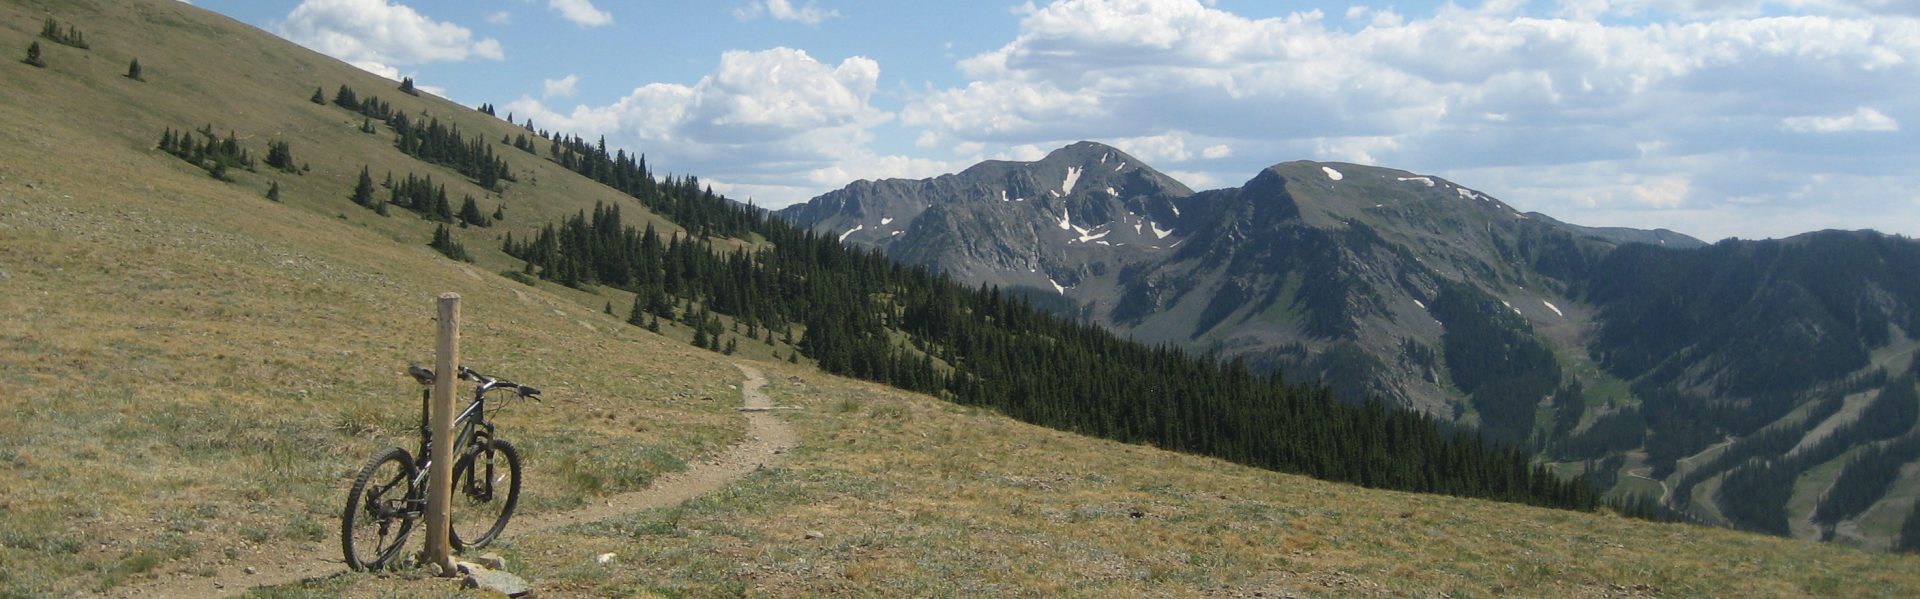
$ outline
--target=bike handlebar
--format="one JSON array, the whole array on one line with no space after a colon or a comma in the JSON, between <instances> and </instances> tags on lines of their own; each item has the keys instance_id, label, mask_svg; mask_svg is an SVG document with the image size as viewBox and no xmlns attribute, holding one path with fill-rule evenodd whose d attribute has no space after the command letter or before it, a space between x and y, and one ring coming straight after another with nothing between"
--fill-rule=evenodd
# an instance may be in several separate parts
<instances>
[{"instance_id":1,"label":"bike handlebar","mask_svg":"<svg viewBox=\"0 0 1920 599\"><path fill-rule=\"evenodd\" d=\"M478 394L496 389L505 388L512 388L520 397L533 399L539 401L541 391L537 388L485 375L463 365L457 368L458 379L479 382ZM413 377L422 385L431 385L435 380L434 372L416 365L409 365L408 372Z\"/></svg>"}]
</instances>

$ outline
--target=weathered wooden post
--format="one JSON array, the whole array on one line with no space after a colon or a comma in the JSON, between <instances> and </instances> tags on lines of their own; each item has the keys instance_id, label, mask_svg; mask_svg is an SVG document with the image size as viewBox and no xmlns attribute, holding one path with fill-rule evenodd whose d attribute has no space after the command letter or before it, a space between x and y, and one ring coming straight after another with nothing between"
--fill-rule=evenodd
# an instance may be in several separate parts
<instances>
[{"instance_id":1,"label":"weathered wooden post","mask_svg":"<svg viewBox=\"0 0 1920 599\"><path fill-rule=\"evenodd\" d=\"M429 417L431 437L429 476L427 482L426 563L438 567L441 576L456 576L451 557L449 510L453 463L452 448L453 442L452 425L459 355L459 333L460 295L448 291L438 298L438 324L435 384Z\"/></svg>"}]
</instances>

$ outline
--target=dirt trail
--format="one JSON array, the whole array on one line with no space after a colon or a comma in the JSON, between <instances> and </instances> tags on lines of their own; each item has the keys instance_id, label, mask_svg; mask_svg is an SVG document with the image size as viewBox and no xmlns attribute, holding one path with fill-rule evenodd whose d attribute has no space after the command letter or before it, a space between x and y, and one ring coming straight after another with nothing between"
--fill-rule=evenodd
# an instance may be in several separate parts
<instances>
[{"instance_id":1,"label":"dirt trail","mask_svg":"<svg viewBox=\"0 0 1920 599\"><path fill-rule=\"evenodd\" d=\"M741 388L748 426L746 440L683 471L660 477L644 490L602 498L598 504L564 512L515 516L503 535L525 535L648 509L670 507L721 488L770 463L799 441L793 427L771 413L772 402L762 389L767 381L758 369L742 364L735 364L746 376ZM237 564L220 566L215 576L205 577L187 575L114 589L109 595L122 597L191 598L239 595L254 587L285 585L347 571L339 556L337 536L322 544L328 551L317 555L306 553L275 561L273 553L290 551L284 547L257 548L254 556L243 561L254 564L255 571L249 575Z\"/></svg>"}]
</instances>

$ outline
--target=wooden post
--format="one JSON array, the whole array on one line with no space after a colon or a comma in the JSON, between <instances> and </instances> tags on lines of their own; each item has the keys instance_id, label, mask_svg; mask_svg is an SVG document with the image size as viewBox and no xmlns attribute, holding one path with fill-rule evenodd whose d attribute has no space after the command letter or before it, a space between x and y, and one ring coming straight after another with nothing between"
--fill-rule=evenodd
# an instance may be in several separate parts
<instances>
[{"instance_id":1,"label":"wooden post","mask_svg":"<svg viewBox=\"0 0 1920 599\"><path fill-rule=\"evenodd\" d=\"M439 568L440 575L450 577L455 575L451 557L449 509L452 483L452 425L459 355L459 337L460 295L448 291L438 298L438 325L435 382L429 417L432 442L430 449L431 461L427 483L426 562Z\"/></svg>"}]
</instances>

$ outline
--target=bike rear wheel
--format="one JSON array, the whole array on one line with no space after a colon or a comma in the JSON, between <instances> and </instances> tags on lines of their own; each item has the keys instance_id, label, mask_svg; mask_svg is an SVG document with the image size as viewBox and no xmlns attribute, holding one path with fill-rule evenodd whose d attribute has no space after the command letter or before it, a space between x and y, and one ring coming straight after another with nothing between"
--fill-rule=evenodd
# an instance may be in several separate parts
<instances>
[{"instance_id":1,"label":"bike rear wheel","mask_svg":"<svg viewBox=\"0 0 1920 599\"><path fill-rule=\"evenodd\" d=\"M521 483L521 466L516 449L505 440L486 438L478 441L455 465L451 498L452 507L449 511L451 544L455 550L464 551L482 548L494 541L507 524L517 504Z\"/></svg>"},{"instance_id":2,"label":"bike rear wheel","mask_svg":"<svg viewBox=\"0 0 1920 599\"><path fill-rule=\"evenodd\" d=\"M381 569L400 553L418 517L418 495L413 483L417 472L410 453L395 446L386 450L369 461L356 478L349 492L342 516L341 540L344 558L350 569L361 571Z\"/></svg>"}]
</instances>

